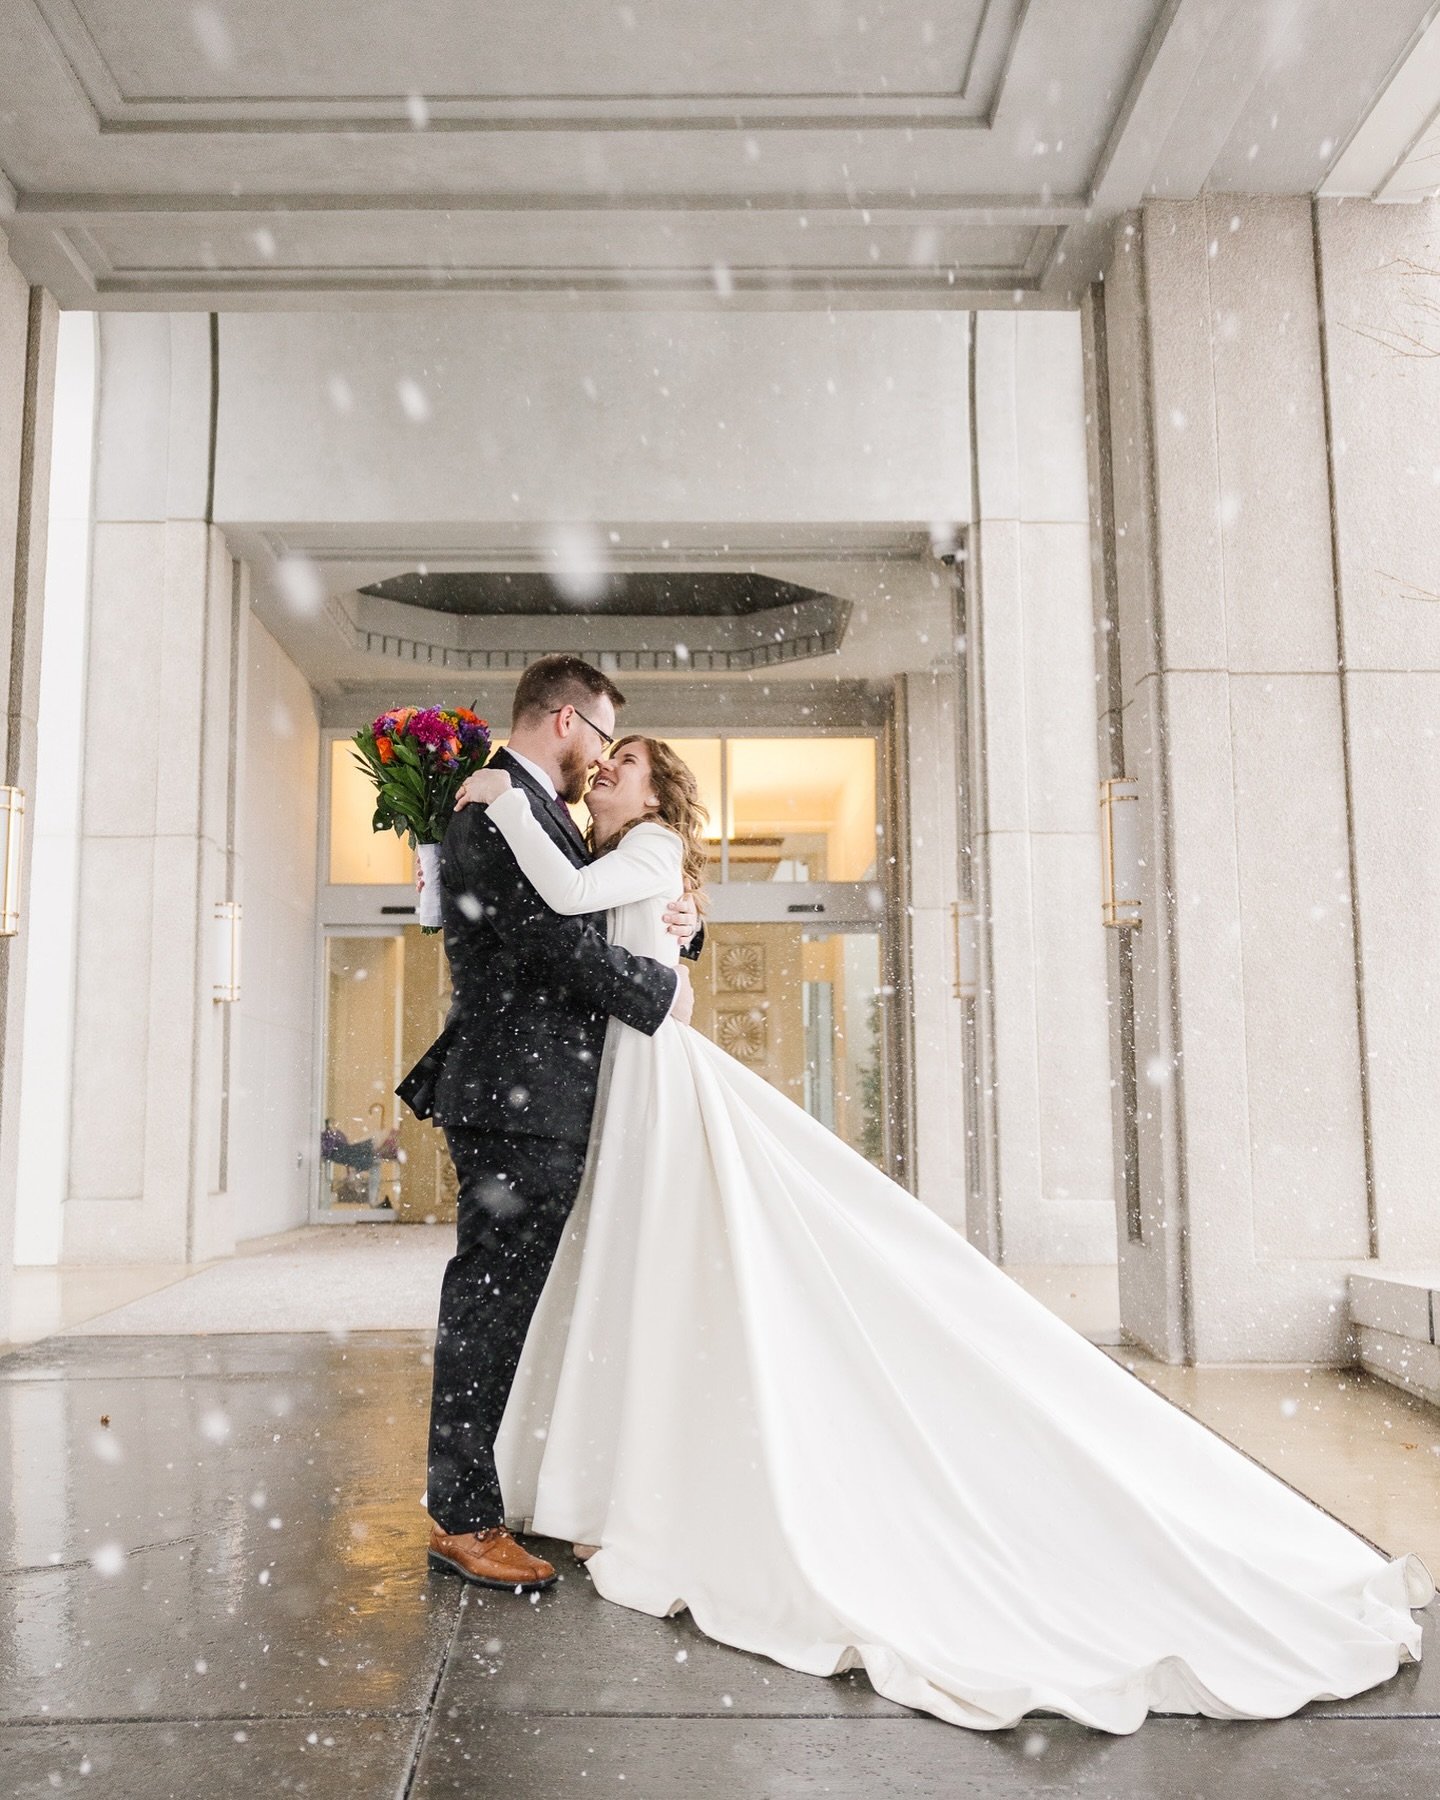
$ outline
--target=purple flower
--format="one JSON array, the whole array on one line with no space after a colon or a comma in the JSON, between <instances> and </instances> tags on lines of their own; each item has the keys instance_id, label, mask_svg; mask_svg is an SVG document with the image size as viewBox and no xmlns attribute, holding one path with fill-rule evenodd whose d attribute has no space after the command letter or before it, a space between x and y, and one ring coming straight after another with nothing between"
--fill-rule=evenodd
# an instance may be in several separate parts
<instances>
[{"instance_id":1,"label":"purple flower","mask_svg":"<svg viewBox=\"0 0 1440 1800\"><path fill-rule=\"evenodd\" d=\"M448 742L452 734L451 727L437 708L428 708L416 713L409 723L408 729L411 736L428 748L435 749Z\"/></svg>"}]
</instances>

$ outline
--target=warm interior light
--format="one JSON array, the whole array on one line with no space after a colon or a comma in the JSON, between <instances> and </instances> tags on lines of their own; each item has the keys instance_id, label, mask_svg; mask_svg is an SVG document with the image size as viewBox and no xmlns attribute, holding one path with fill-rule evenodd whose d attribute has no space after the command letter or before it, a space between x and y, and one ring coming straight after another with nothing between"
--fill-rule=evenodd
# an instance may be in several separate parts
<instances>
[{"instance_id":1,"label":"warm interior light","mask_svg":"<svg viewBox=\"0 0 1440 1800\"><path fill-rule=\"evenodd\" d=\"M0 936L15 936L19 930L25 794L17 787L0 786Z\"/></svg>"},{"instance_id":2,"label":"warm interior light","mask_svg":"<svg viewBox=\"0 0 1440 1800\"><path fill-rule=\"evenodd\" d=\"M216 903L214 917L214 965L215 973L213 996L216 1001L230 1003L240 1000L241 958L241 904L235 900Z\"/></svg>"},{"instance_id":3,"label":"warm interior light","mask_svg":"<svg viewBox=\"0 0 1440 1800\"><path fill-rule=\"evenodd\" d=\"M1142 923L1142 868L1138 782L1115 777L1100 783L1102 874L1102 921L1105 926L1138 928Z\"/></svg>"}]
</instances>

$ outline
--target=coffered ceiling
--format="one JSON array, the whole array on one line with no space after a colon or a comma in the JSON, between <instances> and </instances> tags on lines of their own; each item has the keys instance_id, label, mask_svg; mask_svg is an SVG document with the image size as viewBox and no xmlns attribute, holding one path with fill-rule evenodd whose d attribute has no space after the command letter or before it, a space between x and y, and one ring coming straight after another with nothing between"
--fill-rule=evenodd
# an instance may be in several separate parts
<instances>
[{"instance_id":1,"label":"coffered ceiling","mask_svg":"<svg viewBox=\"0 0 1440 1800\"><path fill-rule=\"evenodd\" d=\"M453 293L492 295L507 305L902 306L1068 303L1095 271L1110 220L1151 193L1306 192L1383 165L1387 181L1422 141L1439 94L1405 71L1435 19L1434 0L824 0L186 0L0 0L0 224L21 267L70 306L178 309L360 304Z\"/></svg>"}]
</instances>

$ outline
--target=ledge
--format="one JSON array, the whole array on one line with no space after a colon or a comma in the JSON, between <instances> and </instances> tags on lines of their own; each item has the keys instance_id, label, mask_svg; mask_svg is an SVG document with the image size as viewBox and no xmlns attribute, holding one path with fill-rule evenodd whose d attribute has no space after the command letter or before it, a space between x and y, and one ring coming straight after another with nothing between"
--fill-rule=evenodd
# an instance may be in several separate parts
<instances>
[{"instance_id":1,"label":"ledge","mask_svg":"<svg viewBox=\"0 0 1440 1800\"><path fill-rule=\"evenodd\" d=\"M1440 1406L1440 1286L1440 1270L1351 1274L1348 1281L1350 1318L1355 1328L1359 1363L1368 1372Z\"/></svg>"}]
</instances>

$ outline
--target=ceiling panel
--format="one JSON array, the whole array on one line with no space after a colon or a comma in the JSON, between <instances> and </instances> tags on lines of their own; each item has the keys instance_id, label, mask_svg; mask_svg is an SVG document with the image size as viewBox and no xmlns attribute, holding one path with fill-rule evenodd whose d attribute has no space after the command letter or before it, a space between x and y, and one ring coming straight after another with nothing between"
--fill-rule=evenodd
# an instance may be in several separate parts
<instances>
[{"instance_id":1,"label":"ceiling panel","mask_svg":"<svg viewBox=\"0 0 1440 1800\"><path fill-rule=\"evenodd\" d=\"M1429 0L949 0L526 0L303 0L0 0L0 226L25 273L71 306L329 305L346 293L367 304L454 290L546 305L583 293L621 305L702 304L1070 304L1099 268L1115 217L1154 194L1313 192L1344 157L1434 17ZM1392 197L1427 189L1431 145L1387 120L1363 158L1375 187L1401 166Z\"/></svg>"},{"instance_id":2,"label":"ceiling panel","mask_svg":"<svg viewBox=\"0 0 1440 1800\"><path fill-rule=\"evenodd\" d=\"M530 0L522 8L496 0L370 0L369 4L295 6L282 0L32 0L102 111L226 101L250 105L302 101L326 107L420 95L439 101L534 98L844 96L962 96L975 72L983 38L1001 49L1023 8L1020 0L952 0L943 7L919 8L905 0L871 0L861 9L838 0L727 0L721 6L674 0Z\"/></svg>"}]
</instances>

